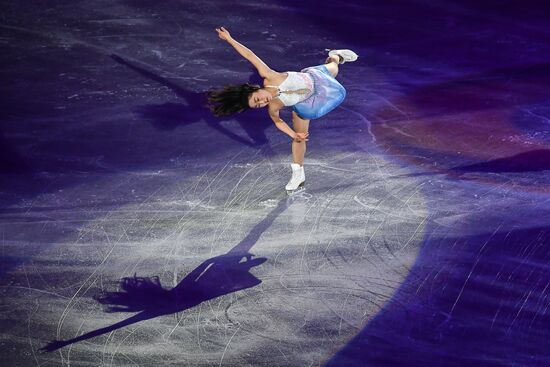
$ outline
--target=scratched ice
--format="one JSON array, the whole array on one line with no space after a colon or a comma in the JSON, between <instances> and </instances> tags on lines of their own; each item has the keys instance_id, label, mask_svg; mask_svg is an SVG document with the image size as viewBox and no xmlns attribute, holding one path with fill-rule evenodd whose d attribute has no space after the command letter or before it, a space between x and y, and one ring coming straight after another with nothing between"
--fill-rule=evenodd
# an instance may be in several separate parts
<instances>
[{"instance_id":1,"label":"scratched ice","mask_svg":"<svg viewBox=\"0 0 550 367\"><path fill-rule=\"evenodd\" d=\"M363 2L275 1L268 5L255 2L196 2L94 1L67 4L39 2L5 4L1 21L2 65L0 143L0 227L2 243L0 277L0 358L5 366L161 366L545 366L550 364L550 245L550 107L547 26L543 5L461 2ZM213 28L222 24L277 71L297 70L324 62L326 48L352 48L361 56L357 62L342 65L338 77L349 93L343 106L311 124L306 161L307 191L288 197L283 189L290 175L290 143L272 124L263 110L221 119L214 118L203 106L203 91L229 83L260 82L248 63L217 38Z\"/></svg>"}]
</instances>

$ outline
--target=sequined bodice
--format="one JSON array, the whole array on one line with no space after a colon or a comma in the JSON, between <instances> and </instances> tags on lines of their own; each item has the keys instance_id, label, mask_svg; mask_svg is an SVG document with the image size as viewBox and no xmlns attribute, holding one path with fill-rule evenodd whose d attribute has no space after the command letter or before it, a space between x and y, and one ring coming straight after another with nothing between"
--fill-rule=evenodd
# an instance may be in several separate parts
<instances>
[{"instance_id":1,"label":"sequined bodice","mask_svg":"<svg viewBox=\"0 0 550 367\"><path fill-rule=\"evenodd\" d=\"M273 86L267 85L266 87L278 88L278 92L277 97L282 101L285 106L292 106L308 98L312 95L314 88L313 79L307 73L297 72L287 72L288 74L287 78L278 86Z\"/></svg>"}]
</instances>

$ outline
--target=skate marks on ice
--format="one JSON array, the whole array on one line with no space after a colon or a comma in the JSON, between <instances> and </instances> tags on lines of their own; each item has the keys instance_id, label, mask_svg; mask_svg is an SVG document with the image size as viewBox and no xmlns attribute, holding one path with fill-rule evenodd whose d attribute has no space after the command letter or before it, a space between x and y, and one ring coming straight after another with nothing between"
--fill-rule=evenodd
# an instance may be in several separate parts
<instances>
[{"instance_id":1,"label":"skate marks on ice","mask_svg":"<svg viewBox=\"0 0 550 367\"><path fill-rule=\"evenodd\" d=\"M203 302L234 292L259 285L262 281L249 272L251 268L260 265L265 262L267 258L254 258L250 251L263 232L286 207L286 202L282 199L265 219L258 223L241 242L225 254L208 259L202 263L188 274L173 288L167 289L162 286L158 276L152 277L123 277L119 283L119 291L107 291L93 298L97 301L106 306L105 312L138 312L137 314L112 325L91 331L69 340L56 340L49 343L40 350L47 352L51 352L71 344L109 333L121 328L156 317L178 313L197 306Z\"/></svg>"},{"instance_id":2,"label":"skate marks on ice","mask_svg":"<svg viewBox=\"0 0 550 367\"><path fill-rule=\"evenodd\" d=\"M250 366L274 364L296 366L318 363L347 342L389 299L407 274L422 238L425 217L424 200L414 182L388 179L396 168L382 158L354 153L321 158L326 164L313 164L308 169L310 184L307 191L288 198L283 188L289 171L286 164L268 164L265 159L251 164L229 161L224 166L189 166L185 172L168 171L161 175L136 175L120 177L103 183L105 200L118 192L146 186L150 192L141 201L113 208L102 217L86 220L77 232L57 241L33 260L13 273L12 283L24 285L24 289L7 286L2 292L8 309L4 316L12 320L24 320L5 333L11 345L21 350L36 351L53 339L61 340L49 346L50 350L65 346L56 353L36 355L39 361L56 359L65 364L105 362L117 365L152 364L156 360L193 365L221 364ZM82 185L62 194L69 196L90 188ZM123 278L121 290L115 291L112 282ZM105 313L94 296L113 312ZM36 208L49 206L39 200ZM40 200L57 200L53 195ZM73 218L86 215L72 212Z\"/></svg>"},{"instance_id":3,"label":"skate marks on ice","mask_svg":"<svg viewBox=\"0 0 550 367\"><path fill-rule=\"evenodd\" d=\"M350 337L385 304L406 275L415 255L425 222L421 196L414 185L391 187L392 183L385 178L390 167L378 158L379 176L376 171L352 170L357 157L352 155L331 164L347 168L354 174L322 168L307 171L311 182L323 182L323 192L316 187L302 194L292 209L297 213L301 207L305 215L295 215L302 221L288 238L301 237L299 246L285 246L274 258L279 267L270 272L275 279L263 277L262 292L255 289L232 304L227 313L229 319L240 324L241 331L275 342L287 356L279 363L291 365L306 365L324 360L337 345ZM300 357L286 343L296 345L312 354L313 360ZM264 312L253 318L245 318L245 310L259 304Z\"/></svg>"}]
</instances>

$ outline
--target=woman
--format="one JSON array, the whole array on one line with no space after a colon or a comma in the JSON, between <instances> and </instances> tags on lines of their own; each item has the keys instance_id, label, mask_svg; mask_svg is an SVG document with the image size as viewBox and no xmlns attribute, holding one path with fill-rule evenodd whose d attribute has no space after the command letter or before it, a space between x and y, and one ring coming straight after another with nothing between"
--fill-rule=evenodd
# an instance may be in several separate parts
<instances>
[{"instance_id":1,"label":"woman","mask_svg":"<svg viewBox=\"0 0 550 367\"><path fill-rule=\"evenodd\" d=\"M230 34L225 28L216 28L220 39L227 41L242 56L253 64L263 79L263 88L258 85L244 84L226 87L222 90L209 92L208 97L211 111L217 116L225 116L252 108L262 108L267 107L269 115L279 130L292 137L292 176L285 188L290 193L305 185L305 175L303 166L308 136L309 120L318 118L326 114L338 106L345 98L346 90L335 78L338 73L339 64L355 61L358 57L352 50L331 50L325 64L304 69L300 72L278 72L271 69L249 49L232 38ZM285 107L292 107L293 129L288 126L279 116L279 111Z\"/></svg>"}]
</instances>

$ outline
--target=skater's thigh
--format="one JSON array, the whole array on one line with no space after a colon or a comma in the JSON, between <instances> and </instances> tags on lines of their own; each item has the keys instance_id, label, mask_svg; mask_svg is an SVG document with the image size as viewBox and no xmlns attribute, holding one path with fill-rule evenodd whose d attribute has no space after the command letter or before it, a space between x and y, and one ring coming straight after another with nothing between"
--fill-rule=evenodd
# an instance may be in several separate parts
<instances>
[{"instance_id":1,"label":"skater's thigh","mask_svg":"<svg viewBox=\"0 0 550 367\"><path fill-rule=\"evenodd\" d=\"M295 131L298 132L303 133L308 132L310 119L303 119L296 114L297 113L293 111L292 113L293 125Z\"/></svg>"}]
</instances>

